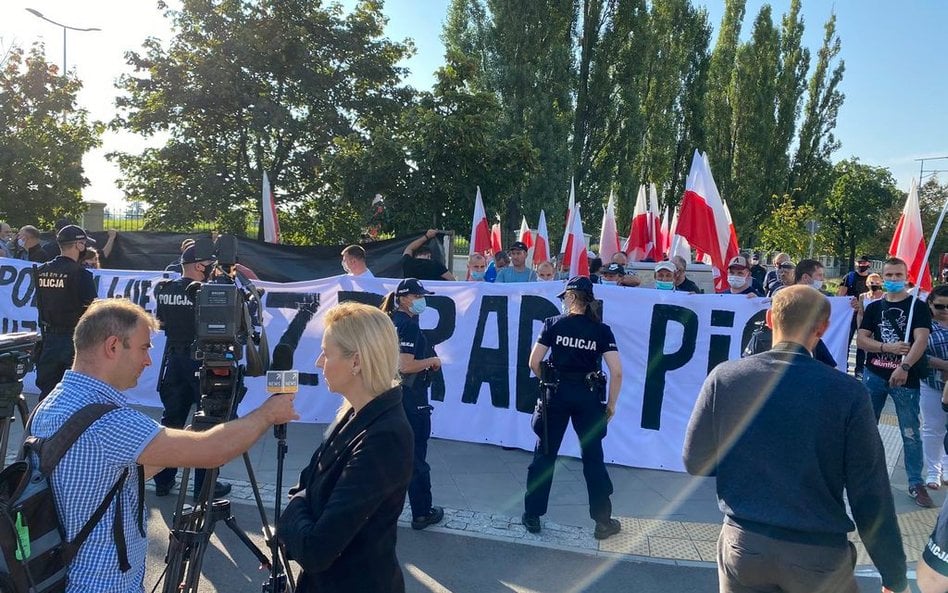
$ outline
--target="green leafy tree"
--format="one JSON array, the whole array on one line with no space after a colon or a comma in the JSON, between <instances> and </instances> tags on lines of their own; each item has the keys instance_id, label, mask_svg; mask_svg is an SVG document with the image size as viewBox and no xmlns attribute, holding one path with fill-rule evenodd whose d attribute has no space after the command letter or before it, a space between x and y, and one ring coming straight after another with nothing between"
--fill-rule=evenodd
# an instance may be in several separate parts
<instances>
[{"instance_id":1,"label":"green leafy tree","mask_svg":"<svg viewBox=\"0 0 948 593\"><path fill-rule=\"evenodd\" d=\"M296 240L311 242L347 241L358 235L359 212L367 212L374 194L346 197L332 193L326 177L326 161L355 142L381 141L411 102L411 91L400 84L405 73L397 64L413 52L412 44L392 42L382 35L386 21L380 0L362 0L346 15L338 4L326 6L306 0L219 1L183 0L179 10L167 11L176 33L167 48L155 38L147 40L142 51L126 54L132 71L119 79L118 115L112 126L164 142L139 154L113 154L121 169L126 197L148 203L147 225L184 229L201 220L217 223L224 231L243 232L248 218L257 215L262 172L267 171L281 211L289 214L288 234Z\"/></svg>"},{"instance_id":2,"label":"green leafy tree","mask_svg":"<svg viewBox=\"0 0 948 593\"><path fill-rule=\"evenodd\" d=\"M780 56L776 84L776 116L772 144L773 148L766 173L771 183L770 188L774 194L789 190L790 161L790 152L802 106L802 96L806 88L806 75L809 67L810 55L809 50L801 45L804 27L800 13L802 0L792 0L789 11L783 17L780 38Z\"/></svg>"},{"instance_id":3,"label":"green leafy tree","mask_svg":"<svg viewBox=\"0 0 948 593\"><path fill-rule=\"evenodd\" d=\"M828 237L837 257L847 260L851 268L858 248L879 254L887 249L888 243L880 250L879 239L891 240L891 232L886 237L883 229L887 221L891 226L893 209L900 209L904 201L904 194L897 189L894 179L889 169L862 164L855 157L837 163L833 170L834 181L828 196L818 211Z\"/></svg>"},{"instance_id":4,"label":"green leafy tree","mask_svg":"<svg viewBox=\"0 0 948 593\"><path fill-rule=\"evenodd\" d=\"M73 75L62 76L56 67L46 62L42 45L34 45L27 54L19 47L10 47L0 73L0 218L15 226L31 224L41 227L51 227L54 221L62 217L77 219L85 209L81 199L81 190L88 184L81 162L85 153L99 145L103 124L90 120L87 111L77 106L76 97L82 83Z\"/></svg>"},{"instance_id":5,"label":"green leafy tree","mask_svg":"<svg viewBox=\"0 0 948 593\"><path fill-rule=\"evenodd\" d=\"M816 220L815 206L807 203L797 204L789 194L772 195L770 212L760 229L760 247L766 250L786 252L793 259L797 261L808 256L811 240L811 235L807 228L807 221ZM821 252L825 246L821 232L814 239L814 252Z\"/></svg>"}]
</instances>

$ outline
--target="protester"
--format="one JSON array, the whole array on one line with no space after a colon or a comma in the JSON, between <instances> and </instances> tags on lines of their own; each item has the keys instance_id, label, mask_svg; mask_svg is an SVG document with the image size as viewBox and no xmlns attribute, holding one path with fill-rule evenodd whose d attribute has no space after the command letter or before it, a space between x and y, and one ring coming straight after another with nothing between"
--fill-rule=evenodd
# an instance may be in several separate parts
<instances>
[{"instance_id":1,"label":"protester","mask_svg":"<svg viewBox=\"0 0 948 593\"><path fill-rule=\"evenodd\" d=\"M766 268L760 264L760 256L758 253L754 253L751 258L750 264L751 262L750 273L756 286L762 288L767 272Z\"/></svg>"},{"instance_id":2,"label":"protester","mask_svg":"<svg viewBox=\"0 0 948 593\"><path fill-rule=\"evenodd\" d=\"M750 273L747 260L744 256L735 256L728 262L727 273L728 273L727 280L730 287L722 292L728 294L736 294L752 296L764 296L762 290L756 286Z\"/></svg>"},{"instance_id":3,"label":"protester","mask_svg":"<svg viewBox=\"0 0 948 593\"><path fill-rule=\"evenodd\" d=\"M614 286L618 285L620 279L625 275L625 271L622 265L615 263L611 263L607 266L600 269L599 275L601 284Z\"/></svg>"},{"instance_id":4,"label":"protester","mask_svg":"<svg viewBox=\"0 0 948 593\"><path fill-rule=\"evenodd\" d=\"M482 282L484 281L487 268L487 259L482 253L474 253L469 256L467 266L467 276L469 281Z\"/></svg>"},{"instance_id":5,"label":"protester","mask_svg":"<svg viewBox=\"0 0 948 593\"><path fill-rule=\"evenodd\" d=\"M37 228L31 225L25 225L17 232L15 258L29 261L37 263L42 263L48 261L44 250L40 240L40 234Z\"/></svg>"},{"instance_id":6,"label":"protester","mask_svg":"<svg viewBox=\"0 0 948 593\"><path fill-rule=\"evenodd\" d=\"M602 441L606 434L606 425L615 413L622 382L622 367L613 333L609 326L601 322L590 306L594 298L593 286L588 278L577 276L569 280L564 291L557 296L563 300L564 314L546 319L531 353L528 365L537 377L548 377L540 368L548 351L553 376L548 379L557 383L546 405L539 399L532 420L532 427L538 437L532 462L529 467L522 522L527 532L538 533L541 529L540 517L547 511L557 455L568 423L572 422L580 444L591 518L595 521L594 538L605 539L621 531L619 522L611 516L613 486L603 461ZM609 372L607 398L605 376L601 374L602 359L606 362Z\"/></svg>"},{"instance_id":7,"label":"protester","mask_svg":"<svg viewBox=\"0 0 948 593\"><path fill-rule=\"evenodd\" d=\"M14 255L13 247L16 245L11 245L14 235L12 229L8 223L4 222L0 222L0 257L12 258Z\"/></svg>"},{"instance_id":8,"label":"protester","mask_svg":"<svg viewBox=\"0 0 948 593\"><path fill-rule=\"evenodd\" d=\"M933 320L925 354L928 370L920 384L921 438L925 462L926 486L930 489L939 489L948 475L948 455L945 450L944 442L948 420L948 414L942 409L941 400L945 387L944 374L948 372L948 285L942 284L934 288L927 300Z\"/></svg>"},{"instance_id":9,"label":"protester","mask_svg":"<svg viewBox=\"0 0 948 593\"><path fill-rule=\"evenodd\" d=\"M113 404L117 409L107 413L81 435L51 475L53 493L67 539L71 541L124 471L129 473L114 506L94 528L68 567L69 591L142 591L147 547L147 518L139 492L142 482L164 466L219 467L247 450L269 427L297 419L291 393L266 398L262 406L239 419L198 432L162 428L148 416L128 406L124 390L134 389L143 370L150 365L151 331L158 329L155 320L143 309L125 298L94 301L80 320L75 331L75 361L58 386L36 407L30 433L43 439L54 434L72 414L89 404ZM119 560L119 542L123 537L130 569L121 570Z\"/></svg>"},{"instance_id":10,"label":"protester","mask_svg":"<svg viewBox=\"0 0 948 593\"><path fill-rule=\"evenodd\" d=\"M804 259L799 262L794 270L794 285L804 285L809 286L822 293L828 296L824 289L825 274L824 267L819 261L811 259Z\"/></svg>"},{"instance_id":11,"label":"protester","mask_svg":"<svg viewBox=\"0 0 948 593\"><path fill-rule=\"evenodd\" d=\"M811 352L829 325L830 305L825 296L806 286L793 286L776 293L766 318L773 328L774 348L769 352L717 365L705 380L687 428L682 457L689 474L716 477L719 506L725 516L718 542L719 590L724 593L758 591L795 591L811 593L858 592L853 573L856 550L846 537L854 526L847 513L847 501L861 539L888 589L907 592L905 557L886 466L885 452L863 387L854 379L813 360Z\"/></svg>"},{"instance_id":12,"label":"protester","mask_svg":"<svg viewBox=\"0 0 948 593\"><path fill-rule=\"evenodd\" d=\"M511 265L498 270L495 281L497 283L508 283L531 282L536 281L537 277L535 271L526 265L526 259L528 248L523 242L518 241L511 244L508 250L510 257Z\"/></svg>"},{"instance_id":13,"label":"protester","mask_svg":"<svg viewBox=\"0 0 948 593\"><path fill-rule=\"evenodd\" d=\"M343 396L343 403L326 436L290 493L291 498L280 518L276 534L285 547L288 558L297 562L303 568L295 591L404 593L404 580L396 554L397 521L402 510L412 472L413 433L402 407L402 389L397 386L399 347L395 329L388 317L377 309L358 303L343 303L325 313L322 351L315 365L321 369L328 389Z\"/></svg>"},{"instance_id":14,"label":"protester","mask_svg":"<svg viewBox=\"0 0 948 593\"><path fill-rule=\"evenodd\" d=\"M602 284L602 279L601 272L603 268L603 262L601 258L595 257L587 258L589 269L589 278L592 283L597 284ZM565 274L569 274L568 270Z\"/></svg>"},{"instance_id":15,"label":"protester","mask_svg":"<svg viewBox=\"0 0 948 593\"><path fill-rule=\"evenodd\" d=\"M873 302L880 300L884 297L883 282L882 276L876 273L869 274L867 282L867 291L857 297L858 306L857 315L857 326L861 324L864 313L866 307ZM857 378L861 378L861 374L857 374Z\"/></svg>"},{"instance_id":16,"label":"protester","mask_svg":"<svg viewBox=\"0 0 948 593\"><path fill-rule=\"evenodd\" d=\"M536 272L538 281L552 281L555 277L555 269L552 263L548 261L543 261L537 267Z\"/></svg>"},{"instance_id":17,"label":"protester","mask_svg":"<svg viewBox=\"0 0 948 593\"><path fill-rule=\"evenodd\" d=\"M790 255L781 252L776 254L773 261L774 265L774 270L771 270L766 273L763 283L763 288L768 297L773 293L774 285L779 281L778 272L782 264L790 261ZM789 285L793 282L784 282L784 285Z\"/></svg>"},{"instance_id":18,"label":"protester","mask_svg":"<svg viewBox=\"0 0 948 593\"><path fill-rule=\"evenodd\" d=\"M767 297L773 297L780 289L794 284L794 277L796 266L793 262L788 259L778 265L776 271L775 276L776 280L768 284L769 288L767 292Z\"/></svg>"},{"instance_id":19,"label":"protester","mask_svg":"<svg viewBox=\"0 0 948 593\"><path fill-rule=\"evenodd\" d=\"M856 261L856 269L851 271L844 277L837 290L837 296L847 296L856 299L867 290L867 284L871 262L869 255L863 255ZM856 377L861 377L865 363L865 352L857 347L856 354L856 363L854 373ZM846 344L851 344L857 328L858 311L854 311L852 318L849 335L849 340Z\"/></svg>"},{"instance_id":20,"label":"protester","mask_svg":"<svg viewBox=\"0 0 948 593\"><path fill-rule=\"evenodd\" d=\"M656 263L654 271L654 280L655 288L659 290L669 291L676 290L675 277L677 270L676 264L671 261L663 261Z\"/></svg>"},{"instance_id":21,"label":"protester","mask_svg":"<svg viewBox=\"0 0 948 593\"><path fill-rule=\"evenodd\" d=\"M85 251L81 254L81 258L78 264L87 269L100 269L101 267L98 251L92 247L87 247Z\"/></svg>"},{"instance_id":22,"label":"protester","mask_svg":"<svg viewBox=\"0 0 948 593\"><path fill-rule=\"evenodd\" d=\"M625 270L625 275L620 278L619 283L624 286L633 287L639 286L641 284L641 280L636 273L628 264L628 258L627 254L621 251L617 251L612 258L612 263L616 263L623 266Z\"/></svg>"},{"instance_id":23,"label":"protester","mask_svg":"<svg viewBox=\"0 0 948 593\"><path fill-rule=\"evenodd\" d=\"M419 325L418 317L426 310L425 296L435 294L425 289L419 279L407 278L400 282L395 290L387 295L381 309L390 316L397 331L400 348L398 367L402 382L402 403L414 436L414 454L411 480L408 487L408 494L412 515L412 529L420 530L443 520L444 511L442 507L432 506L430 467L426 460L428 443L431 431L431 413L433 409L428 400L428 391L430 384L430 372L441 368L441 359L436 356L429 356L427 340Z\"/></svg>"},{"instance_id":24,"label":"protester","mask_svg":"<svg viewBox=\"0 0 948 593\"><path fill-rule=\"evenodd\" d=\"M36 364L36 385L40 392L40 401L50 393L73 363L73 332L81 316L97 295L92 273L79 264L86 246L95 242L80 227L69 225L60 230L57 236L61 254L52 260L38 267L35 273L37 289L37 309L43 340L41 352Z\"/></svg>"},{"instance_id":25,"label":"protester","mask_svg":"<svg viewBox=\"0 0 948 593\"><path fill-rule=\"evenodd\" d=\"M181 257L182 274L178 279L159 282L155 288L156 316L165 334L165 349L163 353L157 388L163 411L160 422L162 426L178 429L184 428L192 408L200 406L201 388L199 374L201 363L192 356L192 346L196 337L195 307L189 287L193 284L207 282L211 279L215 265L213 257L201 257L196 244L186 248ZM154 476L156 497L167 496L176 485L177 466L169 466L164 468ZM194 472L192 487L193 495L197 499L205 480L205 472L200 469ZM214 498L226 496L231 490L231 484L215 482L213 494Z\"/></svg>"},{"instance_id":26,"label":"protester","mask_svg":"<svg viewBox=\"0 0 948 593\"><path fill-rule=\"evenodd\" d=\"M485 272L485 276L484 280L491 283L495 282L497 275L499 271L509 266L511 262L510 256L504 251L502 250L495 253Z\"/></svg>"},{"instance_id":27,"label":"protester","mask_svg":"<svg viewBox=\"0 0 948 593\"><path fill-rule=\"evenodd\" d=\"M934 507L921 475L923 464L923 455L919 432L919 409L921 364L931 331L931 315L925 303L912 297L906 290L907 265L900 258L888 258L883 264L883 282L886 293L884 298L867 306L857 336L857 346L868 352L862 383L869 392L877 422L888 397L893 399L903 442L904 464L909 486L909 494L920 507ZM907 327L910 310L912 317L911 330Z\"/></svg>"},{"instance_id":28,"label":"protester","mask_svg":"<svg viewBox=\"0 0 948 593\"><path fill-rule=\"evenodd\" d=\"M341 251L342 263L342 267L348 275L356 277L371 278L375 277L366 265L366 253L364 248L358 245L349 245Z\"/></svg>"},{"instance_id":29,"label":"protester","mask_svg":"<svg viewBox=\"0 0 948 593\"><path fill-rule=\"evenodd\" d=\"M454 276L445 266L442 262L432 259L432 251L426 244L438 236L437 230L429 229L423 236L411 242L404 250L402 260L403 274L405 278L416 278L424 280L457 280Z\"/></svg>"},{"instance_id":30,"label":"protester","mask_svg":"<svg viewBox=\"0 0 948 593\"><path fill-rule=\"evenodd\" d=\"M686 260L681 256L675 255L671 259L675 267L675 271L673 280L675 284L675 290L679 292L684 292L696 294L702 293L702 290L691 280L686 277L687 264Z\"/></svg>"},{"instance_id":31,"label":"protester","mask_svg":"<svg viewBox=\"0 0 948 593\"><path fill-rule=\"evenodd\" d=\"M109 267L108 263L114 250L117 241L118 233L115 229L109 229L107 232L107 236L105 244L101 248L98 253L98 268L102 268L103 262L107 268Z\"/></svg>"}]
</instances>

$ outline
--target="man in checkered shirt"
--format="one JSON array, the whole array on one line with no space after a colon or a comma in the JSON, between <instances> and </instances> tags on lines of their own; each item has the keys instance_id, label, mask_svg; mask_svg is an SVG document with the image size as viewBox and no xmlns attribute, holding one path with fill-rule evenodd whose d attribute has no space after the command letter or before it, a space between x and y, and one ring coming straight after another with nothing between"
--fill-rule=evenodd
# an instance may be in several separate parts
<instances>
[{"instance_id":1,"label":"man in checkered shirt","mask_svg":"<svg viewBox=\"0 0 948 593\"><path fill-rule=\"evenodd\" d=\"M158 328L155 319L141 307L121 298L95 301L80 319L73 337L76 354L72 369L67 371L61 383L40 404L33 419L32 433L46 438L60 428L69 416L90 403L112 403L119 408L106 414L83 433L52 473L53 493L68 539L72 540L125 469L129 470L128 479L69 567L67 593L117 592L142 593L147 545L145 519L140 487L142 478L147 479L165 466L217 468L247 450L269 427L296 419L292 393L269 397L261 407L244 417L215 427L203 433L164 428L149 417L128 407L123 391L135 386L143 370L150 365L151 332ZM130 569L121 570L118 549L112 532L118 498Z\"/></svg>"}]
</instances>

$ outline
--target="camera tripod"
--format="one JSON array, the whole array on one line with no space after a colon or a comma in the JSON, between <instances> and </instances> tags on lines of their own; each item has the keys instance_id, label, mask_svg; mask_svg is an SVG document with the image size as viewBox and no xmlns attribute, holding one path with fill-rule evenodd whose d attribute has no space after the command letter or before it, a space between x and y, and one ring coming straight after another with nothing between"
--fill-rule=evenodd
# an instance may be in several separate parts
<instances>
[{"instance_id":1,"label":"camera tripod","mask_svg":"<svg viewBox=\"0 0 948 593\"><path fill-rule=\"evenodd\" d=\"M249 456L246 452L242 455L270 553L269 557L240 529L231 511L231 501L224 499L214 499L213 494L220 468L208 469L199 493L193 505L186 504L190 470L183 468L166 559L163 593L197 593L203 560L216 525L222 521L271 573L261 589L265 593L292 593L295 589L292 574L285 570L287 563L284 553L271 529ZM201 370L202 408L193 418L192 430L203 431L230 420L246 390L243 384L243 367L230 361L205 363ZM276 499L276 521L279 517L283 457L286 451L285 429L280 440L278 434L278 463Z\"/></svg>"},{"instance_id":2,"label":"camera tripod","mask_svg":"<svg viewBox=\"0 0 948 593\"><path fill-rule=\"evenodd\" d=\"M12 424L15 420L15 412L19 413L22 424L25 429L29 415L29 410L25 398L22 394L23 384L22 380L14 380L16 381L0 382L0 451L5 464L9 440L9 436Z\"/></svg>"}]
</instances>

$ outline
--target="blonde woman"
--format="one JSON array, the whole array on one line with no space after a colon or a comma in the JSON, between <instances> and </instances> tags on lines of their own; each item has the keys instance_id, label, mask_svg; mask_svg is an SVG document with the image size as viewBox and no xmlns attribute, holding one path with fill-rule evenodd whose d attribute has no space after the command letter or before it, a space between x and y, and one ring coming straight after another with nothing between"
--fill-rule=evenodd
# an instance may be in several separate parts
<instances>
[{"instance_id":1,"label":"blonde woman","mask_svg":"<svg viewBox=\"0 0 948 593\"><path fill-rule=\"evenodd\" d=\"M399 344L390 318L374 307L346 302L327 311L321 353L315 365L322 369L327 388L345 399L324 441L301 474L298 485L290 490L291 500L281 516L277 535L285 546L289 558L299 563L303 570L297 588L297 593L371 591L381 593L402 593L406 589L395 551L397 518L402 511L412 470L413 434L402 406L402 393L398 381Z\"/></svg>"}]
</instances>

